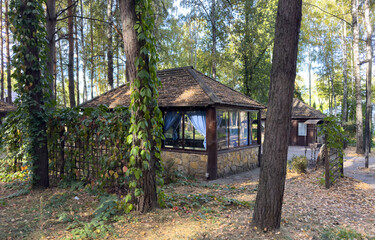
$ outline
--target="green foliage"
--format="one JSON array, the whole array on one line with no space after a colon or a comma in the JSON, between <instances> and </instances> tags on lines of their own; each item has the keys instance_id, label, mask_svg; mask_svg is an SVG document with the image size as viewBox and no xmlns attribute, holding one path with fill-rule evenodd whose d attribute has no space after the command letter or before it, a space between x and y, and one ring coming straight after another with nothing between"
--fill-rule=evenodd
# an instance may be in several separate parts
<instances>
[{"instance_id":1,"label":"green foliage","mask_svg":"<svg viewBox=\"0 0 375 240\"><path fill-rule=\"evenodd\" d=\"M300 174L301 173L305 173L307 168L308 162L307 158L304 156L293 156L291 162L291 164L292 170Z\"/></svg>"},{"instance_id":2,"label":"green foliage","mask_svg":"<svg viewBox=\"0 0 375 240\"><path fill-rule=\"evenodd\" d=\"M159 176L163 167L160 163L160 153L162 144L163 134L162 126L163 122L162 113L157 105L158 87L161 87L161 80L156 76L157 53L156 55L155 40L153 35L154 23L153 11L150 0L136 0L135 11L140 20L135 24L134 28L137 33L138 39L140 43L140 56L136 56L135 65L137 72L137 76L131 84L131 98L130 109L131 113L129 135L126 139L128 143L132 143L128 165L127 176L131 177L129 184L131 191L128 195L127 200L133 201L143 195L143 191L141 188L144 175L148 172L158 171ZM129 201L128 210L133 210L133 205Z\"/></svg>"},{"instance_id":3,"label":"green foliage","mask_svg":"<svg viewBox=\"0 0 375 240\"><path fill-rule=\"evenodd\" d=\"M337 123L336 118L333 116L329 116L324 119L324 123L319 134L322 135L326 135L327 147L328 148L336 149L340 158L343 159L344 154L343 150L343 146L345 139L345 135L343 127Z\"/></svg>"},{"instance_id":4,"label":"green foliage","mask_svg":"<svg viewBox=\"0 0 375 240\"><path fill-rule=\"evenodd\" d=\"M37 168L43 169L44 166L38 166L38 164L42 164L41 159L46 146L46 123L48 119L51 107L49 83L52 76L48 76L46 70L46 56L47 46L46 37L45 18L43 6L46 1L42 0L29 1L13 0L9 4L10 9L9 14L10 22L12 26L13 37L17 43L13 45L13 51L14 55L12 64L15 70L11 76L18 81L16 89L19 95L16 114L19 121L20 130L17 134L22 135L24 145L20 150L24 151L27 157L26 163L31 171L33 183L36 183L40 177L37 173ZM16 158L21 156L14 155Z\"/></svg>"},{"instance_id":5,"label":"green foliage","mask_svg":"<svg viewBox=\"0 0 375 240\"><path fill-rule=\"evenodd\" d=\"M351 239L355 239L359 240L370 239L366 236L361 235L363 234L358 233L354 230L342 228L337 228L339 229L327 229L322 233L321 238L323 240L336 240L347 239L347 240Z\"/></svg>"},{"instance_id":6,"label":"green foliage","mask_svg":"<svg viewBox=\"0 0 375 240\"><path fill-rule=\"evenodd\" d=\"M61 152L63 151L65 157L65 161L63 166L65 181L80 180L93 183L99 187L118 191L122 189L126 192L128 179L126 175L127 166L129 158L129 151L130 145L120 139L125 139L129 129L129 113L127 109L123 107L118 107L111 111L105 106L100 106L97 108L86 108L82 113L79 108L67 109L56 109L48 125L48 146L50 151L58 153L50 155L50 168L60 170L61 168ZM95 166L98 172L92 172L90 176L87 172L77 171L76 167L78 158L81 158L81 168L86 169L92 168ZM97 153L100 148L104 149L107 154L103 154L98 158ZM74 148L74 146L79 146L85 151ZM65 147L62 149L61 141Z\"/></svg>"}]
</instances>

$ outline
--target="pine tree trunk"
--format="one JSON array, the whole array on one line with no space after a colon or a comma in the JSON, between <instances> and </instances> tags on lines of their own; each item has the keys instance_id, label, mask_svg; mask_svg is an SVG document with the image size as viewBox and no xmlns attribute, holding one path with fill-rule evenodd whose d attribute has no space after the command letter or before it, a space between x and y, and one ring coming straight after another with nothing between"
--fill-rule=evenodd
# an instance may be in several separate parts
<instances>
[{"instance_id":1,"label":"pine tree trunk","mask_svg":"<svg viewBox=\"0 0 375 240\"><path fill-rule=\"evenodd\" d=\"M281 214L285 184L288 142L290 131L290 127L293 93L296 74L296 67L298 48L298 42L301 20L302 0L279 0L278 5L278 11L276 20L274 45L270 84L269 101L267 113L266 128L273 131L265 131L264 154L262 158L259 183L259 189L257 194L253 217L253 224L263 230L270 230L280 228Z\"/></svg>"},{"instance_id":2,"label":"pine tree trunk","mask_svg":"<svg viewBox=\"0 0 375 240\"><path fill-rule=\"evenodd\" d=\"M126 70L128 81L132 84L137 76L137 69L135 64L136 58L141 57L146 61L146 65L144 68L148 70L148 55L141 55L140 52L141 47L145 45L145 41L138 41L137 34L134 27L137 21L141 21L141 17L140 14L148 14L146 13L140 13L136 14L135 9L135 0L120 0L120 12L123 29L124 45L126 60ZM152 146L150 151L151 157L149 170L142 170L142 177L138 180L137 187L142 189L144 193L134 201L136 211L144 212L157 207L156 176L155 170L156 168L156 160L152 151L154 151L154 147ZM144 118L143 113L140 109L132 109L131 111L132 117L136 118L136 121ZM138 146L141 148L143 144L142 140L138 138L137 134L133 134L133 146ZM147 138L153 146L153 142L151 132L152 123L148 120ZM138 168L142 168L142 158L137 157L136 162ZM141 81L139 88L132 89L134 91L140 91L144 85L143 81ZM139 101L142 102L141 95ZM154 110L150 109L150 114Z\"/></svg>"},{"instance_id":3,"label":"pine tree trunk","mask_svg":"<svg viewBox=\"0 0 375 240\"><path fill-rule=\"evenodd\" d=\"M45 119L43 119L45 116L43 105L44 105L43 98L43 91L38 91L37 89L42 87L41 77L42 77L41 69L39 67L40 55L40 50L38 47L38 37L39 38L36 27L33 21L26 21L27 25L22 32L26 32L25 37L19 40L19 44L24 45L28 51L28 55L24 54L23 57L24 57L23 61L25 66L24 72L25 76L28 76L24 86L30 87L28 93L32 101L27 103L31 121L30 122L31 125L29 130L34 139L32 143L33 158L33 187L42 187L46 188L49 187L48 161L47 137L46 132L47 128ZM20 15L28 19L34 19L38 18L34 14L35 8L28 5L28 1L22 1L22 5L17 11ZM27 57L31 55L33 57ZM36 6L32 4L31 6Z\"/></svg>"},{"instance_id":4,"label":"pine tree trunk","mask_svg":"<svg viewBox=\"0 0 375 240\"><path fill-rule=\"evenodd\" d=\"M12 92L11 77L11 73L10 54L10 48L9 37L10 39L9 32L9 25L8 12L8 8L9 0L5 0L5 18L6 42L6 49L7 67L7 92L8 96L7 98L7 102L12 103Z\"/></svg>"},{"instance_id":5,"label":"pine tree trunk","mask_svg":"<svg viewBox=\"0 0 375 240\"><path fill-rule=\"evenodd\" d=\"M113 74L113 59L112 34L113 23L112 12L112 0L107 0L107 14L109 25L107 29L108 33L107 31L107 55L108 67L107 71L108 75L108 85L109 83L111 89L113 89L114 85Z\"/></svg>"},{"instance_id":6,"label":"pine tree trunk","mask_svg":"<svg viewBox=\"0 0 375 240\"><path fill-rule=\"evenodd\" d=\"M78 18L75 18L75 35L76 41L75 39L76 55L76 89L77 101L77 105L81 104L80 103L80 98L79 81L79 53L78 36Z\"/></svg>"},{"instance_id":7,"label":"pine tree trunk","mask_svg":"<svg viewBox=\"0 0 375 240\"><path fill-rule=\"evenodd\" d=\"M64 107L68 106L67 105L66 96L65 85L64 72L63 65L62 50L60 41L58 41L59 45L59 56L60 64L61 80L62 87L63 101Z\"/></svg>"},{"instance_id":8,"label":"pine tree trunk","mask_svg":"<svg viewBox=\"0 0 375 240\"><path fill-rule=\"evenodd\" d=\"M2 9L3 5L3 1L1 0L0 1L0 36L1 44L0 42L1 47L0 54L1 54L0 59L1 57L1 76L0 81L1 87L0 100L3 101L4 99L4 69L3 46L3 32L2 34L3 28L3 13Z\"/></svg>"},{"instance_id":9,"label":"pine tree trunk","mask_svg":"<svg viewBox=\"0 0 375 240\"><path fill-rule=\"evenodd\" d=\"M90 20L90 37L91 49L90 47L91 53L91 72L90 76L91 84L90 88L91 90L91 99L95 98L94 97L93 91L94 87L94 83L93 85L94 79L94 47L93 30L93 20ZM92 4L90 1L90 18L92 18Z\"/></svg>"},{"instance_id":10,"label":"pine tree trunk","mask_svg":"<svg viewBox=\"0 0 375 240\"><path fill-rule=\"evenodd\" d=\"M212 0L211 11L212 32L212 78L216 80L216 43L217 37L216 30L216 9L215 11L216 4L215 0Z\"/></svg>"},{"instance_id":11,"label":"pine tree trunk","mask_svg":"<svg viewBox=\"0 0 375 240\"><path fill-rule=\"evenodd\" d=\"M55 0L47 0L46 4L47 4L46 28L47 32L48 49L47 52L47 71L50 76L52 79L50 83L51 92L52 94L51 98L55 99L54 92L56 82L55 75L55 66L56 58L55 60L56 55L55 53L56 49L55 42L56 20L56 4Z\"/></svg>"},{"instance_id":12,"label":"pine tree trunk","mask_svg":"<svg viewBox=\"0 0 375 240\"><path fill-rule=\"evenodd\" d=\"M81 41L82 57L83 55L82 62L83 81L83 100L84 102L87 101L87 91L86 72L86 67L87 57L85 48L85 44L84 31L83 32L84 26L84 19L81 19L81 30L80 28L81 36ZM81 15L84 16L83 9L83 5L82 0L80 0L80 5Z\"/></svg>"},{"instance_id":13,"label":"pine tree trunk","mask_svg":"<svg viewBox=\"0 0 375 240\"><path fill-rule=\"evenodd\" d=\"M359 37L358 14L358 0L352 0L352 17L353 39L354 71L356 94L356 153L361 154L365 153L364 152L363 126L362 107L361 87L360 70L359 46Z\"/></svg>"},{"instance_id":14,"label":"pine tree trunk","mask_svg":"<svg viewBox=\"0 0 375 240\"><path fill-rule=\"evenodd\" d=\"M73 8L74 8L72 0L68 0L68 39L69 43L68 60L68 81L69 95L70 107L72 107L76 106L75 96L74 81L74 45L73 24Z\"/></svg>"},{"instance_id":15,"label":"pine tree trunk","mask_svg":"<svg viewBox=\"0 0 375 240\"><path fill-rule=\"evenodd\" d=\"M343 99L342 118L342 122L345 123L348 121L348 100L347 102L348 94L348 82L347 63L347 48L346 43L347 45L346 38L346 22L343 22L342 40L342 44L343 64L343 75L344 79L343 88Z\"/></svg>"},{"instance_id":16,"label":"pine tree trunk","mask_svg":"<svg viewBox=\"0 0 375 240\"><path fill-rule=\"evenodd\" d=\"M369 154L371 147L371 128L372 108L371 97L372 93L371 91L372 71L372 59L373 55L372 42L372 27L370 19L370 7L369 0L365 0L365 17L366 39L366 60L368 61L367 65L366 78L366 109L365 132L365 168L369 168Z\"/></svg>"}]
</instances>

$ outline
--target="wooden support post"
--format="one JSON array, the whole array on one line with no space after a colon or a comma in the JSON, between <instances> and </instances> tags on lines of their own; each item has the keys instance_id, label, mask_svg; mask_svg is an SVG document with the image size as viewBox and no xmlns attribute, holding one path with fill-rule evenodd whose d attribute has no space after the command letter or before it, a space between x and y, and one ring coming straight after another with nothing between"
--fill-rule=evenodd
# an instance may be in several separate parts
<instances>
[{"instance_id":1,"label":"wooden support post","mask_svg":"<svg viewBox=\"0 0 375 240\"><path fill-rule=\"evenodd\" d=\"M261 164L261 160L262 144L262 137L261 132L262 128L261 121L261 110L259 110L257 116L257 143L259 144L258 157L258 164L259 168Z\"/></svg>"},{"instance_id":2,"label":"wooden support post","mask_svg":"<svg viewBox=\"0 0 375 240\"><path fill-rule=\"evenodd\" d=\"M216 112L216 108L212 107L207 108L206 119L206 142L208 158L207 165L207 173L209 174L208 178L209 180L213 180L217 179L217 127Z\"/></svg>"}]
</instances>

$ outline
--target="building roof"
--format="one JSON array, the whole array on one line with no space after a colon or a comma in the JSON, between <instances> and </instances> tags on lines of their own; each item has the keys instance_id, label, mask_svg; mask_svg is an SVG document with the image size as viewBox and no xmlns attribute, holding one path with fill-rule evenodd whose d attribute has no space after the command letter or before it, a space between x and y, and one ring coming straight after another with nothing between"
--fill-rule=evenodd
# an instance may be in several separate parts
<instances>
[{"instance_id":1,"label":"building roof","mask_svg":"<svg viewBox=\"0 0 375 240\"><path fill-rule=\"evenodd\" d=\"M306 119L304 118L313 119L322 119L326 117L326 115L317 110L310 106L304 103L300 99L296 98L293 98L292 117L292 119Z\"/></svg>"},{"instance_id":2,"label":"building roof","mask_svg":"<svg viewBox=\"0 0 375 240\"><path fill-rule=\"evenodd\" d=\"M161 81L163 87L159 89L158 103L160 107L205 107L211 105L233 106L254 109L262 109L266 107L243 94L238 92L203 74L189 65L188 67L183 67L158 71L157 74ZM119 105L125 106L129 106L131 93L129 84L124 84L99 96L81 104L82 107L93 107L104 104L111 108L113 108Z\"/></svg>"},{"instance_id":3,"label":"building roof","mask_svg":"<svg viewBox=\"0 0 375 240\"><path fill-rule=\"evenodd\" d=\"M293 98L292 110L292 114L291 119L323 119L327 116L326 115L306 104L301 100L297 98ZM265 109L263 110L262 111L262 119L265 119L266 117L267 110Z\"/></svg>"},{"instance_id":4,"label":"building roof","mask_svg":"<svg viewBox=\"0 0 375 240\"><path fill-rule=\"evenodd\" d=\"M0 100L0 113L5 113L13 111L17 110L16 109L16 107L14 105L4 102Z\"/></svg>"}]
</instances>

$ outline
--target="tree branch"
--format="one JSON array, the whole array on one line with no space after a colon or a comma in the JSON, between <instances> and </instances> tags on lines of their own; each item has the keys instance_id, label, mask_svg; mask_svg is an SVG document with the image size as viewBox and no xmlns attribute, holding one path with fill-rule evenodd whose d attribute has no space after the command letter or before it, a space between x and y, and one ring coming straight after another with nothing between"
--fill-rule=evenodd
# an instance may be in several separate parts
<instances>
[{"instance_id":1,"label":"tree branch","mask_svg":"<svg viewBox=\"0 0 375 240\"><path fill-rule=\"evenodd\" d=\"M352 27L352 24L344 19L345 18L342 18L336 15L326 11L318 6L315 5L307 2L303 2L303 4L306 4L314 7L327 14L334 17L339 19L347 23L348 24Z\"/></svg>"}]
</instances>

